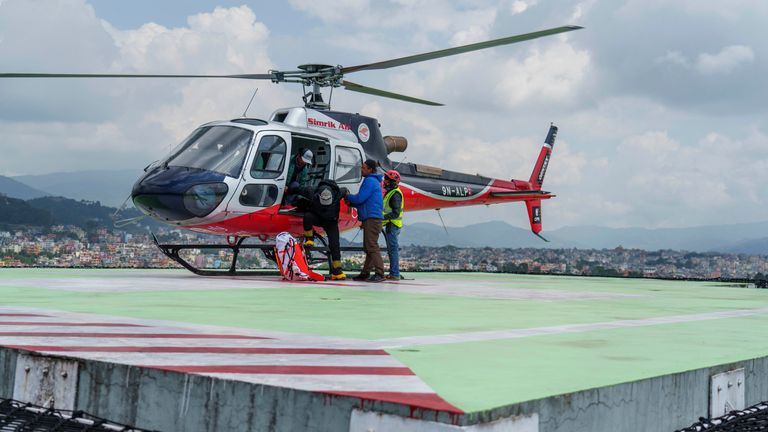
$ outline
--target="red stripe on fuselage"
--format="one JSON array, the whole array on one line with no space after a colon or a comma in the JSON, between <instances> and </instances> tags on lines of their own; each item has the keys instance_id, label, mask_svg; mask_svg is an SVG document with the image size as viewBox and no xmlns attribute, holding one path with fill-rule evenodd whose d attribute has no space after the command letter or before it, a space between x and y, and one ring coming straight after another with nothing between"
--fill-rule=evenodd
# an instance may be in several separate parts
<instances>
[{"instance_id":1,"label":"red stripe on fuselage","mask_svg":"<svg viewBox=\"0 0 768 432\"><path fill-rule=\"evenodd\" d=\"M455 199L455 197L449 197L441 198L433 194L428 195L421 193L418 189L413 189L406 184L401 184L400 188L403 193L405 202L404 207L406 213L410 211L431 210L441 208L483 205L513 202L523 201L531 199L547 199L552 197L549 195L541 195L536 191L523 187L528 185L528 183L515 180L511 181L498 180L494 180L491 184L487 191L476 197L469 199ZM500 192L516 192L522 194L510 196L492 196L492 193L497 193ZM531 191L530 195L522 192ZM483 186L476 185L472 186L476 188Z\"/></svg>"},{"instance_id":2,"label":"red stripe on fuselage","mask_svg":"<svg viewBox=\"0 0 768 432\"><path fill-rule=\"evenodd\" d=\"M303 233L303 217L278 213L279 205L255 211L251 213L240 215L214 223L182 227L196 231L222 235L228 235L273 237L284 231L300 237ZM342 232L358 226L358 222L353 215L352 209L342 202L339 220L339 227Z\"/></svg>"},{"instance_id":3,"label":"red stripe on fuselage","mask_svg":"<svg viewBox=\"0 0 768 432\"><path fill-rule=\"evenodd\" d=\"M530 183L519 180L508 180L493 179L487 191L471 199L458 199L447 196L443 198L434 194L425 194L409 186L406 180L400 186L405 199L404 209L406 213L413 211L430 210L441 208L482 205L523 201L531 199L549 199L551 195L541 195L530 187ZM281 232L285 231L297 236L303 235L303 217L278 213L281 207L276 204L271 207L258 210L251 213L238 215L219 222L182 227L196 231L220 235L268 238L275 236ZM339 222L339 231L346 231L360 226L352 209L342 201ZM530 195L524 194L509 196L491 196L496 192L524 192L531 191ZM485 189L483 185L471 184L472 189ZM438 184L440 179L433 179Z\"/></svg>"}]
</instances>

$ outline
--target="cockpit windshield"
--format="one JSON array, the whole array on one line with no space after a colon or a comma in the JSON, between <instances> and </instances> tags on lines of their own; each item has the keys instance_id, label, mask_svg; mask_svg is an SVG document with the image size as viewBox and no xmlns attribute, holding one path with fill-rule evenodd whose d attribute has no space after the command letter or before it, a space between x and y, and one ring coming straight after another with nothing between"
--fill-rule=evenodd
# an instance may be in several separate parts
<instances>
[{"instance_id":1,"label":"cockpit windshield","mask_svg":"<svg viewBox=\"0 0 768 432\"><path fill-rule=\"evenodd\" d=\"M242 169L243 163L253 136L253 132L242 128L227 126L210 126L200 128L194 132L179 146L179 150L173 153L168 160L166 165L201 169L213 171L232 177L238 177Z\"/></svg>"}]
</instances>

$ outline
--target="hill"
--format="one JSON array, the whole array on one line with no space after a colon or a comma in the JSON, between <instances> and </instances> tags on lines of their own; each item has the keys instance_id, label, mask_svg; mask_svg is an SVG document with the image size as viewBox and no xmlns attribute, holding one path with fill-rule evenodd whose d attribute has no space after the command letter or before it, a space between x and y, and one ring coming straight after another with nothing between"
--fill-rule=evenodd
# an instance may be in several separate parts
<instances>
[{"instance_id":1,"label":"hill","mask_svg":"<svg viewBox=\"0 0 768 432\"><path fill-rule=\"evenodd\" d=\"M481 246L519 248L530 247L547 248L611 249L619 246L630 248L649 250L670 249L700 252L714 251L723 252L736 252L756 254L768 254L768 222L741 224L704 226L687 228L648 229L642 228L610 228L591 226L566 227L541 233L551 242L546 243L535 236L527 229L512 226L504 222L496 221L458 227L447 227L448 235L441 225L426 223L406 224L401 236L401 245L477 247Z\"/></svg>"},{"instance_id":2,"label":"hill","mask_svg":"<svg viewBox=\"0 0 768 432\"><path fill-rule=\"evenodd\" d=\"M7 229L14 226L51 226L53 219L50 212L33 207L23 200L0 195L0 227Z\"/></svg>"},{"instance_id":3,"label":"hill","mask_svg":"<svg viewBox=\"0 0 768 432\"><path fill-rule=\"evenodd\" d=\"M428 223L415 223L411 225L407 225L401 234L400 244L405 245L438 246L444 246L451 245L461 247L506 247L513 248L536 247L572 247L570 242L562 241L555 235L546 238L553 243L547 243L535 236L527 229L518 228L501 221L492 221L483 223L470 225L463 227L447 227L447 232L442 226Z\"/></svg>"},{"instance_id":4,"label":"hill","mask_svg":"<svg viewBox=\"0 0 768 432\"><path fill-rule=\"evenodd\" d=\"M106 206L119 207L123 203L130 193L134 183L140 176L141 170L96 170L92 171L66 172L39 175L16 176L11 179L50 193L44 195L61 196L77 200L97 201ZM26 198L26 199L35 198L42 195Z\"/></svg>"},{"instance_id":5,"label":"hill","mask_svg":"<svg viewBox=\"0 0 768 432\"><path fill-rule=\"evenodd\" d=\"M28 205L37 209L47 211L52 217L53 223L65 225L75 225L84 228L89 226L109 226L112 224L111 215L115 210L114 208L106 207L97 202L87 201L78 201L62 197L43 197L27 201Z\"/></svg>"},{"instance_id":6,"label":"hill","mask_svg":"<svg viewBox=\"0 0 768 432\"><path fill-rule=\"evenodd\" d=\"M79 201L61 197L43 197L25 201L0 195L0 229L14 229L34 226L39 227L48 227L52 225L73 225L85 229L100 227L106 227L110 228L114 226L112 215L116 212L115 208L103 206L99 202L85 201ZM148 218L141 220L140 225L133 224L123 227L123 231L134 232L143 232L146 228L157 229L161 224ZM137 209L131 208L120 213L120 219L132 218L141 215Z\"/></svg>"},{"instance_id":7,"label":"hill","mask_svg":"<svg viewBox=\"0 0 768 432\"><path fill-rule=\"evenodd\" d=\"M24 183L9 177L0 176L0 194L10 197L24 200L36 198L49 195L51 194L32 187Z\"/></svg>"}]
</instances>

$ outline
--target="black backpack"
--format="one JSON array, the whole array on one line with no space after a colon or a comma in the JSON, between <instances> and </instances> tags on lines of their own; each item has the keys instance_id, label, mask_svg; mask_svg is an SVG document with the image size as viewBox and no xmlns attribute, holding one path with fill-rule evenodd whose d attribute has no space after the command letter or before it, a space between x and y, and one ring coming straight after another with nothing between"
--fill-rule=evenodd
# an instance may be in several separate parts
<instances>
[{"instance_id":1,"label":"black backpack","mask_svg":"<svg viewBox=\"0 0 768 432\"><path fill-rule=\"evenodd\" d=\"M316 187L312 198L311 211L315 213L323 219L331 221L337 221L339 216L341 196L341 191L335 181L331 180L322 180Z\"/></svg>"}]
</instances>

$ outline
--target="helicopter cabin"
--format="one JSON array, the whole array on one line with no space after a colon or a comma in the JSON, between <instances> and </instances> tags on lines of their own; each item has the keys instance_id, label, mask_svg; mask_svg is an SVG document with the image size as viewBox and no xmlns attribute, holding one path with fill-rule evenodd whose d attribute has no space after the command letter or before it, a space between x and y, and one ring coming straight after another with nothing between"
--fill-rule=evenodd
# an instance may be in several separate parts
<instances>
[{"instance_id":1,"label":"helicopter cabin","mask_svg":"<svg viewBox=\"0 0 768 432\"><path fill-rule=\"evenodd\" d=\"M287 194L285 189L292 180L288 178L291 164L295 164L298 157L309 149L313 155L312 163L307 167L308 182L305 186L313 187L324 179L331 179L353 192L357 191L362 180L360 169L363 161L364 153L360 145L353 141L347 141L321 131L317 131L295 124L290 124L278 113L273 118L284 120L266 122L256 125L252 119L235 119L231 123L249 124L255 126L254 148L246 161L236 195L230 201L226 209L228 213L249 213L258 208L269 208L280 202L279 212L291 214L300 213L300 209L286 202Z\"/></svg>"},{"instance_id":2,"label":"helicopter cabin","mask_svg":"<svg viewBox=\"0 0 768 432\"><path fill-rule=\"evenodd\" d=\"M182 226L194 227L219 222L234 216L255 213L301 213L293 206L285 205L289 168L305 150L312 150L313 160L308 169L309 183L305 186L314 186L324 179L332 179L355 194L358 190L362 181L360 168L364 159L371 156L371 150L361 145L367 143L369 147L379 137L377 120L351 114L320 111L302 107L275 111L270 121L248 118L211 122L198 128L163 160L153 163L145 169L145 173L134 186L132 194L135 206L145 213L164 222Z\"/></svg>"}]
</instances>

